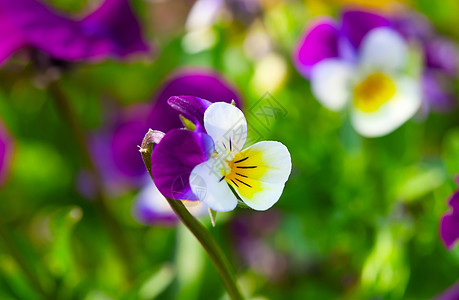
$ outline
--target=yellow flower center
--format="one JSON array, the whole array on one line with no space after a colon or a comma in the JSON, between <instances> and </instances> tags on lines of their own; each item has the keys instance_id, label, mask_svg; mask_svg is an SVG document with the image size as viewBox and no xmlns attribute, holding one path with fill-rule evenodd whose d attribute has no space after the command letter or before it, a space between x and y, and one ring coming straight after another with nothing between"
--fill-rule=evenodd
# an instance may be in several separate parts
<instances>
[{"instance_id":1,"label":"yellow flower center","mask_svg":"<svg viewBox=\"0 0 459 300\"><path fill-rule=\"evenodd\" d=\"M364 80L355 86L353 94L353 98L354 106L360 110L368 113L377 111L383 104L390 100L394 96L396 92L396 88L394 82L386 75L382 73L373 73Z\"/></svg>"},{"instance_id":2,"label":"yellow flower center","mask_svg":"<svg viewBox=\"0 0 459 300\"><path fill-rule=\"evenodd\" d=\"M241 196L251 199L255 193L261 191L262 187L262 183L260 180L266 172L268 168L262 159L262 152L253 150L249 148L236 154L234 158L230 161L226 161L230 170L226 175L222 177L222 181L224 178L232 187L238 191Z\"/></svg>"}]
</instances>

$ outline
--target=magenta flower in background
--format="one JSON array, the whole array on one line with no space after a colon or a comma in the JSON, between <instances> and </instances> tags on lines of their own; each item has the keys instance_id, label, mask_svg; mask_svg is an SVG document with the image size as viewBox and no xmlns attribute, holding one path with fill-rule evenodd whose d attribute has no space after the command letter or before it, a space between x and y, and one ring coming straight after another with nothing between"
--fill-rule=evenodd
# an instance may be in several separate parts
<instances>
[{"instance_id":1,"label":"magenta flower in background","mask_svg":"<svg viewBox=\"0 0 459 300\"><path fill-rule=\"evenodd\" d=\"M456 242L459 237L459 191L455 191L448 201L448 204L451 210L445 213L442 217L440 221L440 235L441 239L444 244L448 249L452 249ZM456 181L459 185L459 177L456 177Z\"/></svg>"},{"instance_id":2,"label":"magenta flower in background","mask_svg":"<svg viewBox=\"0 0 459 300\"><path fill-rule=\"evenodd\" d=\"M13 139L0 121L0 186L4 184L6 180L9 173L11 161L12 159L14 147Z\"/></svg>"},{"instance_id":3,"label":"magenta flower in background","mask_svg":"<svg viewBox=\"0 0 459 300\"><path fill-rule=\"evenodd\" d=\"M93 60L100 60L112 57L122 58L134 53L144 53L149 52L150 48L142 37L140 26L127 0L105 0L101 6L83 19L76 19L68 17L37 0L0 0L0 64L20 48L31 47L47 54L53 58L68 61Z\"/></svg>"}]
</instances>

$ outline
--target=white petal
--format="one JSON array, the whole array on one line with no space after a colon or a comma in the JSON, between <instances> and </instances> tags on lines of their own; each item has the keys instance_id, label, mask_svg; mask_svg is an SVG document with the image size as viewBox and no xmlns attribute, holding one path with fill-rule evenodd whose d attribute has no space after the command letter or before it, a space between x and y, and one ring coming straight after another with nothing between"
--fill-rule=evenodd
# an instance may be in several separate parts
<instances>
[{"instance_id":1,"label":"white petal","mask_svg":"<svg viewBox=\"0 0 459 300\"><path fill-rule=\"evenodd\" d=\"M413 116L417 112L421 105L421 90L419 82L411 78L405 77L395 80L396 88L396 93L394 97L386 103L381 106L377 111L369 113L363 112L354 107L351 109L351 120L354 127L361 135L368 137L374 137L386 135L400 126Z\"/></svg>"},{"instance_id":2,"label":"white petal","mask_svg":"<svg viewBox=\"0 0 459 300\"><path fill-rule=\"evenodd\" d=\"M279 199L282 193L285 183L290 175L292 166L291 159L288 149L281 143L273 141L264 141L255 144L241 152L235 159L248 158L240 163L235 163L237 175L233 177L233 182L231 184L244 202L250 207L256 210L266 210L273 206ZM250 168L250 166L256 166L256 168Z\"/></svg>"},{"instance_id":3,"label":"white petal","mask_svg":"<svg viewBox=\"0 0 459 300\"><path fill-rule=\"evenodd\" d=\"M237 205L237 199L229 187L226 181L221 179L223 175L218 168L214 167L220 163L220 157L214 157L207 161L196 166L190 174L190 185L193 192L198 198L212 209L216 211L229 211L234 209Z\"/></svg>"},{"instance_id":4,"label":"white petal","mask_svg":"<svg viewBox=\"0 0 459 300\"><path fill-rule=\"evenodd\" d=\"M247 123L243 112L238 108L231 104L223 102L218 102L210 105L205 112L204 117L204 126L207 132L212 138L214 141L216 149L218 153L238 152L242 150L247 138Z\"/></svg>"},{"instance_id":5,"label":"white petal","mask_svg":"<svg viewBox=\"0 0 459 300\"><path fill-rule=\"evenodd\" d=\"M251 199L244 197L240 198L250 207L255 210L262 211L268 210L270 208L277 202L282 194L285 184L285 183L281 184L269 183L262 183L262 190L254 195Z\"/></svg>"},{"instance_id":6,"label":"white petal","mask_svg":"<svg viewBox=\"0 0 459 300\"><path fill-rule=\"evenodd\" d=\"M408 54L407 46L402 36L392 29L386 28L377 28L369 32L365 37L362 42L360 56L360 65L365 70L375 70L394 71L399 70L404 67Z\"/></svg>"},{"instance_id":7,"label":"white petal","mask_svg":"<svg viewBox=\"0 0 459 300\"><path fill-rule=\"evenodd\" d=\"M314 66L311 72L311 84L312 92L319 102L327 108L334 111L337 111L343 108L347 102L350 96L350 91L349 87L351 76L352 78L353 67L350 63L337 59L327 59L320 62Z\"/></svg>"}]
</instances>

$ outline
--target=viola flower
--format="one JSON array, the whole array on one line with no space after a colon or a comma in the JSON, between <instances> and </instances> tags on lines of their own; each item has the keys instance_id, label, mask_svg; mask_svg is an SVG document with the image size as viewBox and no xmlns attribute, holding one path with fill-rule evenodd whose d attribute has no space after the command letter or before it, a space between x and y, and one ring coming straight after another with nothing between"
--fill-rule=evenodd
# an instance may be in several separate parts
<instances>
[{"instance_id":1,"label":"viola flower","mask_svg":"<svg viewBox=\"0 0 459 300\"><path fill-rule=\"evenodd\" d=\"M163 225L172 224L176 217L170 214L169 205L165 202L164 197L157 193L146 171L145 166L138 153L137 147L149 128L157 128L165 132L184 127L179 117L179 111L168 105L167 101L171 96L185 94L205 97L214 101L230 102L234 99L237 106L241 107L243 102L239 92L234 86L219 74L211 70L194 68L179 70L167 78L155 95L150 103L137 104L124 107L113 107L113 102L107 103L104 110L106 114L104 122L106 126L94 133L90 138L91 151L103 180L106 191L116 196L133 189L142 189L136 197L132 215L141 223L150 225L159 223ZM89 197L93 196L93 181L83 172L79 178L78 185L80 192ZM205 205L196 205L196 201L189 204L185 201L187 206L200 207L205 207L197 211L207 210ZM182 114L192 118L186 111ZM164 202L167 208L165 212L164 208Z\"/></svg>"},{"instance_id":2,"label":"viola flower","mask_svg":"<svg viewBox=\"0 0 459 300\"><path fill-rule=\"evenodd\" d=\"M376 137L388 134L403 124L417 112L421 104L420 84L418 78L409 75L405 72L407 59L409 54L408 47L401 35L386 26L387 20L377 15L355 12L347 12L343 14L342 24L338 25L333 21L327 19L320 21L311 27L300 41L294 53L296 67L302 74L310 78L312 91L316 98L326 107L331 110L337 111L345 109L349 111L352 124L358 133L367 137Z\"/></svg>"},{"instance_id":3,"label":"viola flower","mask_svg":"<svg viewBox=\"0 0 459 300\"><path fill-rule=\"evenodd\" d=\"M440 233L441 239L444 244L448 249L452 249L456 242L459 237L459 191L455 191L451 197L448 202L448 204L451 209L451 211L445 213L442 217L440 223ZM459 177L456 177L456 181L459 185Z\"/></svg>"},{"instance_id":4,"label":"viola flower","mask_svg":"<svg viewBox=\"0 0 459 300\"><path fill-rule=\"evenodd\" d=\"M187 200L199 200L203 202L215 211L230 211L236 207L239 199L254 210L267 210L278 201L291 171L291 160L289 152L283 144L273 141L262 141L243 150L247 137L247 123L242 111L233 105L227 103L219 102L212 104L206 100L195 97L171 97L168 102L173 106L188 110L196 122L196 130L192 131L181 129L175 129L166 134L152 152L152 172L155 183L162 194L166 197Z\"/></svg>"},{"instance_id":5,"label":"viola flower","mask_svg":"<svg viewBox=\"0 0 459 300\"><path fill-rule=\"evenodd\" d=\"M0 186L4 184L10 169L10 165L12 158L14 146L13 141L10 135L0 121Z\"/></svg>"},{"instance_id":6,"label":"viola flower","mask_svg":"<svg viewBox=\"0 0 459 300\"><path fill-rule=\"evenodd\" d=\"M99 60L110 57L123 58L133 53L148 52L150 48L142 38L140 26L127 0L105 0L101 6L89 15L79 20L67 17L37 0L0 0L0 50L0 64L16 51L25 47L31 47L48 54L52 58L66 61Z\"/></svg>"}]
</instances>

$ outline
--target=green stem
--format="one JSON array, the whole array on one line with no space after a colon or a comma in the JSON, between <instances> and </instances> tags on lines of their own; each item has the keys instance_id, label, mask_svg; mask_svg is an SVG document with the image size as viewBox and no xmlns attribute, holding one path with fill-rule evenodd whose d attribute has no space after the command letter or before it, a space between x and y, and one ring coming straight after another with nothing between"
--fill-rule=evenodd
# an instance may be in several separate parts
<instances>
[{"instance_id":1,"label":"green stem","mask_svg":"<svg viewBox=\"0 0 459 300\"><path fill-rule=\"evenodd\" d=\"M236 282L236 278L232 270L232 266L217 243L203 225L196 220L189 212L182 202L174 199L166 198L172 208L180 219L199 241L209 256L216 268L231 299L244 299L238 288Z\"/></svg>"},{"instance_id":2,"label":"green stem","mask_svg":"<svg viewBox=\"0 0 459 300\"><path fill-rule=\"evenodd\" d=\"M3 243L5 248L9 253L21 270L31 285L43 298L48 299L52 299L53 295L44 289L41 284L36 274L30 267L25 260L16 244L10 236L10 235L4 228L4 223L0 227L0 238Z\"/></svg>"},{"instance_id":3,"label":"green stem","mask_svg":"<svg viewBox=\"0 0 459 300\"><path fill-rule=\"evenodd\" d=\"M230 263L217 243L203 225L192 216L182 202L174 199L166 198L172 208L179 218L197 239L201 244L209 256L216 268L231 299L236 300L244 299L237 285L236 278ZM140 151L144 162L150 176L154 181L152 174L151 156L153 144L158 143L164 134L158 131L154 131L150 129L143 140Z\"/></svg>"},{"instance_id":4,"label":"green stem","mask_svg":"<svg viewBox=\"0 0 459 300\"><path fill-rule=\"evenodd\" d=\"M129 280L133 280L135 272L134 271L132 265L134 261L131 254L128 244L124 236L122 227L112 215L107 205L108 199L105 193L100 173L96 167L90 153L85 134L79 123L77 118L73 111L65 94L59 86L57 82L53 82L49 84L48 88L55 101L56 105L74 136L78 147L83 156L86 166L92 174L96 191L95 205L101 217L103 223L111 239L117 247L120 257L124 264Z\"/></svg>"}]
</instances>

